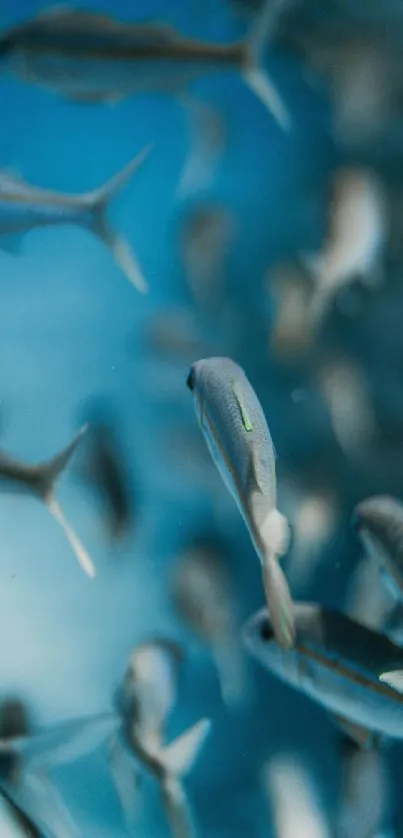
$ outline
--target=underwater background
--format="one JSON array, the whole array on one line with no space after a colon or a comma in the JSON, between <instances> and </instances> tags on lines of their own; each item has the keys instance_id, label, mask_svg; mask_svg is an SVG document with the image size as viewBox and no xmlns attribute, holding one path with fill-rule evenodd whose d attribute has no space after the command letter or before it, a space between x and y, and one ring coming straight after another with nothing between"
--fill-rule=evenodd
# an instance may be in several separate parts
<instances>
[{"instance_id":1,"label":"underwater background","mask_svg":"<svg viewBox=\"0 0 403 838\"><path fill-rule=\"evenodd\" d=\"M322 548L313 573L293 581L296 544L284 561L294 596L342 609L346 606L348 584L362 552L349 520L356 502L375 492L403 496L403 460L398 429L403 413L403 337L399 280L375 293L356 287L346 290L347 305L333 308L312 356L282 364L269 349L276 310L266 279L271 266L320 247L325 232L328 175L337 164L354 157L334 142L326 86L319 77L312 87L297 57L274 43L267 53L267 67L292 117L292 130L284 133L235 72L212 75L190 85L199 100L212 104L223 120L224 138L212 179L182 196L178 184L192 138L185 107L171 95L136 94L117 104L98 106L74 103L0 73L0 167L16 171L31 183L65 192L84 192L101 184L151 141L153 151L110 208L114 223L134 248L151 291L143 297L131 287L102 243L87 231L67 226L35 230L25 237L19 257L0 251L0 438L3 449L33 463L48 458L66 444L85 419L91 405L106 404L115 423L128 469L135 514L129 533L118 544L108 541L97 499L80 476L78 464L68 469L59 490L63 503L98 568L95 580L87 580L46 508L27 497L3 494L0 502L1 606L1 694L23 697L38 728L110 710L131 649L141 640L162 635L179 641L185 649L177 707L168 725L171 738L204 715L212 720L212 731L186 783L199 835L208 838L270 838L276 834L259 777L263 763L277 753L293 753L308 764L319 789L331 834L340 802L341 735L323 711L245 658L249 694L241 708L226 708L209 651L177 616L170 594L170 578L179 555L198 537L216 538L225 550L236 593L239 631L243 621L264 602L259 565L242 519L209 459L185 384L190 364L202 356L227 354L243 366L263 405L277 452L278 506L293 520L289 481L334 494L337 522ZM335 347L364 366L385 445L373 460L370 449L356 465L339 448L315 376L316 360ZM84 838L123 838L128 834L110 774L104 746L51 774ZM163 19L191 36L220 41L242 37L250 17L224 2L87 0L86 6L127 19ZM217 208L230 220L230 238L210 300L199 302L191 292L182 255L182 226L198 205ZM195 346L182 352L159 350L150 336L155 319L186 310ZM154 782L144 780L133 835L160 838L169 834ZM393 793L383 834L403 835L400 747L397 743L386 752ZM28 0L1 0L1 27L38 14L47 4ZM0 836L15 834L0 822Z\"/></svg>"}]
</instances>

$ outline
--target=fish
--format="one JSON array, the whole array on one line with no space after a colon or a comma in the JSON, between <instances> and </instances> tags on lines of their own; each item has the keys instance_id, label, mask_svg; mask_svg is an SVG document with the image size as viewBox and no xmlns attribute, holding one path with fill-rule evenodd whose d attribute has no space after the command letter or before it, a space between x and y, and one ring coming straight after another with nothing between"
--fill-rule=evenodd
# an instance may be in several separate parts
<instances>
[{"instance_id":1,"label":"fish","mask_svg":"<svg viewBox=\"0 0 403 838\"><path fill-rule=\"evenodd\" d=\"M368 378L356 362L346 357L334 356L320 361L317 368L317 379L321 394L327 406L334 435L339 446L345 456L352 458L366 455L375 439L378 429Z\"/></svg>"},{"instance_id":2,"label":"fish","mask_svg":"<svg viewBox=\"0 0 403 838\"><path fill-rule=\"evenodd\" d=\"M337 838L367 838L378 835L389 809L390 799L390 779L387 775L384 753L376 748L364 750L346 740L342 753L341 790L341 801L336 832Z\"/></svg>"},{"instance_id":3,"label":"fish","mask_svg":"<svg viewBox=\"0 0 403 838\"><path fill-rule=\"evenodd\" d=\"M359 278L369 286L378 284L382 281L381 258L388 236L388 223L386 201L383 185L378 177L372 170L361 168L346 168L339 168L333 175L331 187L330 215L328 231L321 251L316 254L301 253L300 258L310 271L316 286L311 302L309 320L312 330L316 331L322 323L340 289L350 284L354 279Z\"/></svg>"},{"instance_id":4,"label":"fish","mask_svg":"<svg viewBox=\"0 0 403 838\"><path fill-rule=\"evenodd\" d=\"M50 459L35 465L21 461L0 450L0 492L24 495L32 495L41 501L47 508L54 519L62 529L75 555L80 566L89 578L94 578L96 571L94 564L89 554L67 519L56 497L57 484L84 436L88 427L84 425L68 445Z\"/></svg>"},{"instance_id":5,"label":"fish","mask_svg":"<svg viewBox=\"0 0 403 838\"><path fill-rule=\"evenodd\" d=\"M180 259L191 294L198 308L204 312L214 310L220 302L223 295L224 278L226 274L229 254L234 239L235 225L233 217L229 210L222 204L198 202L187 210L181 226L179 240Z\"/></svg>"},{"instance_id":6,"label":"fish","mask_svg":"<svg viewBox=\"0 0 403 838\"><path fill-rule=\"evenodd\" d=\"M108 217L111 202L143 163L151 150L153 144L149 144L115 175L98 188L79 194L67 194L39 187L4 169L0 170L0 247L7 251L16 252L23 235L36 228L66 225L77 225L88 230L100 239L110 251L115 261L131 284L141 293L147 293L148 287L134 253L126 240L115 231Z\"/></svg>"},{"instance_id":7,"label":"fish","mask_svg":"<svg viewBox=\"0 0 403 838\"><path fill-rule=\"evenodd\" d=\"M403 604L403 505L397 498L386 496L373 496L362 501L353 509L352 524L367 553L376 563L386 590L392 595L397 603Z\"/></svg>"},{"instance_id":8,"label":"fish","mask_svg":"<svg viewBox=\"0 0 403 838\"><path fill-rule=\"evenodd\" d=\"M163 805L173 838L194 838L194 824L182 779L192 766L209 732L212 723L207 719L202 719L167 745L165 741L165 723L177 698L177 679L178 667L182 660L182 649L173 641L156 638L138 646L132 654L122 684L115 697L117 712L121 720L121 731L110 741L109 764L118 794L130 829L133 813L133 804L138 786L139 770L145 770L152 775L159 785Z\"/></svg>"},{"instance_id":9,"label":"fish","mask_svg":"<svg viewBox=\"0 0 403 838\"><path fill-rule=\"evenodd\" d=\"M283 651L276 640L273 627L267 609L260 609L244 626L243 639L249 653L273 675L309 698L328 712L337 726L350 738L363 748L378 746L385 739L403 739L402 711L403 707L403 696L387 684L380 682L379 675L402 667L403 650L385 636L361 624L340 612L325 608L316 603L299 602L294 605L296 636L295 649Z\"/></svg>"},{"instance_id":10,"label":"fish","mask_svg":"<svg viewBox=\"0 0 403 838\"><path fill-rule=\"evenodd\" d=\"M268 292L275 302L275 320L269 336L269 352L271 356L274 352L277 359L284 363L305 363L312 345L312 332L309 321L309 315L313 291L312 282L300 265L292 263L281 263L268 272L267 281Z\"/></svg>"},{"instance_id":11,"label":"fish","mask_svg":"<svg viewBox=\"0 0 403 838\"><path fill-rule=\"evenodd\" d=\"M233 585L223 553L215 543L202 542L188 548L174 565L171 585L172 599L178 613L189 627L209 646L217 669L223 701L230 707L236 707L243 703L247 690L242 648L238 640L237 619Z\"/></svg>"},{"instance_id":12,"label":"fish","mask_svg":"<svg viewBox=\"0 0 403 838\"><path fill-rule=\"evenodd\" d=\"M216 357L200 360L192 365L187 380L187 387L192 393L197 418L214 462L227 488L233 497L244 520L261 563L266 598L279 643L286 649L292 647L294 642L294 622L291 596L286 578L277 559L287 551L289 544L289 525L285 517L278 511L276 503L276 485L275 452L269 429L260 403L243 370L232 359Z\"/></svg>"},{"instance_id":13,"label":"fish","mask_svg":"<svg viewBox=\"0 0 403 838\"><path fill-rule=\"evenodd\" d=\"M47 838L39 828L33 819L16 803L11 794L10 794L4 789L0 787L0 799L6 802L7 808L11 815L13 824L17 827L19 835L23 838Z\"/></svg>"},{"instance_id":14,"label":"fish","mask_svg":"<svg viewBox=\"0 0 403 838\"><path fill-rule=\"evenodd\" d=\"M320 794L314 779L313 773L295 753L285 754L279 753L265 763L262 772L262 784L264 793L268 800L273 817L276 837L283 838L330 838L331 832L325 813L324 803L320 798Z\"/></svg>"},{"instance_id":15,"label":"fish","mask_svg":"<svg viewBox=\"0 0 403 838\"><path fill-rule=\"evenodd\" d=\"M95 489L103 504L103 511L102 518L112 539L119 539L124 537L127 533L135 516L124 452L121 446L112 410L104 402L100 401L91 405L86 411L90 432L87 436L88 441L87 450L82 472L87 483Z\"/></svg>"},{"instance_id":16,"label":"fish","mask_svg":"<svg viewBox=\"0 0 403 838\"><path fill-rule=\"evenodd\" d=\"M68 763L91 751L110 736L117 728L116 714L105 713L74 720L41 730L34 729L25 703L15 697L9 697L0 702L0 793L13 808L15 817L26 832L26 836L48 836L50 832L56 837L77 835L77 829L69 811L53 783L47 778L48 769Z\"/></svg>"},{"instance_id":17,"label":"fish","mask_svg":"<svg viewBox=\"0 0 403 838\"><path fill-rule=\"evenodd\" d=\"M164 23L139 23L121 20L106 13L71 7L53 7L3 32L0 41L0 61L5 70L32 84L37 84L76 102L87 103L113 103L139 92L167 91L181 93L190 80L227 69L239 71L244 81L284 130L289 128L290 122L288 111L261 65L262 55L283 5L282 0L274 5L270 0L253 23L245 40L227 44L199 40L185 36L172 26Z\"/></svg>"}]
</instances>

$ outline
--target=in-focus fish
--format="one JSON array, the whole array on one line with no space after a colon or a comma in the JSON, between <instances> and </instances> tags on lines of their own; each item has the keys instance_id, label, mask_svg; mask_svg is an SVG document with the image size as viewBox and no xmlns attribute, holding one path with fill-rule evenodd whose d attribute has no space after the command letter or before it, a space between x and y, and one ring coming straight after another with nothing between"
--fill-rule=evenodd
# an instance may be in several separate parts
<instances>
[{"instance_id":1,"label":"in-focus fish","mask_svg":"<svg viewBox=\"0 0 403 838\"><path fill-rule=\"evenodd\" d=\"M124 452L121 446L114 416L112 411L107 404L97 402L91 405L86 414L90 427L90 432L87 438L88 443L83 472L86 480L100 496L103 507L102 519L106 524L110 536L114 539L122 538L126 535L134 519L134 511L128 473L126 467Z\"/></svg>"},{"instance_id":2,"label":"in-focus fish","mask_svg":"<svg viewBox=\"0 0 403 838\"><path fill-rule=\"evenodd\" d=\"M81 567L88 576L93 578L96 572L92 560L65 515L56 497L56 490L57 484L87 429L84 425L71 442L61 451L52 458L38 465L33 465L19 461L0 450L0 492L34 495L47 507L52 516L61 527L72 548Z\"/></svg>"},{"instance_id":3,"label":"in-focus fish","mask_svg":"<svg viewBox=\"0 0 403 838\"><path fill-rule=\"evenodd\" d=\"M330 827L325 815L325 808L312 773L295 753L275 755L265 765L262 772L263 791L268 799L273 818L276 838L323 838L330 838Z\"/></svg>"},{"instance_id":4,"label":"in-focus fish","mask_svg":"<svg viewBox=\"0 0 403 838\"><path fill-rule=\"evenodd\" d=\"M75 760L92 750L109 737L117 728L116 714L110 713L67 722L44 730L34 731L26 707L19 699L9 698L0 703L0 792L14 808L14 815L21 827L26 829L25 835L38 835L71 836L78 834L68 808L53 783L47 776L48 770Z\"/></svg>"},{"instance_id":5,"label":"in-focus fish","mask_svg":"<svg viewBox=\"0 0 403 838\"><path fill-rule=\"evenodd\" d=\"M128 821L132 821L132 810L136 788L138 765L152 774L159 784L164 807L173 838L194 838L193 820L182 781L183 776L189 771L210 729L210 721L202 719L167 746L164 740L166 720L175 702L177 690L177 670L182 654L178 645L162 638L139 645L132 654L122 686L117 695L117 707L122 723L121 735L112 741L110 751L110 765L120 799Z\"/></svg>"},{"instance_id":6,"label":"in-focus fish","mask_svg":"<svg viewBox=\"0 0 403 838\"><path fill-rule=\"evenodd\" d=\"M372 746L382 736L403 739L403 696L379 680L379 674L402 667L403 650L384 636L360 624L343 614L311 603L296 603L294 607L296 641L294 650L285 651L280 648L275 638L273 626L267 611L263 608L245 624L243 636L249 653L274 675L326 709L343 732L363 747Z\"/></svg>"},{"instance_id":7,"label":"in-focus fish","mask_svg":"<svg viewBox=\"0 0 403 838\"><path fill-rule=\"evenodd\" d=\"M355 508L353 515L353 525L359 536L367 553L376 561L385 586L399 603L403 603L403 504L395 498L388 496L374 496L360 502Z\"/></svg>"},{"instance_id":8,"label":"in-focus fish","mask_svg":"<svg viewBox=\"0 0 403 838\"><path fill-rule=\"evenodd\" d=\"M244 700L246 691L246 676L243 658L243 650L240 644L237 626L235 596L231 579L223 554L214 543L202 543L188 549L175 564L172 582L172 592L173 600L178 612L190 627L206 642L210 649L217 668L222 697L229 706L237 705Z\"/></svg>"},{"instance_id":9,"label":"in-focus fish","mask_svg":"<svg viewBox=\"0 0 403 838\"><path fill-rule=\"evenodd\" d=\"M285 648L293 646L294 636L292 602L286 578L279 564L278 557L287 551L289 540L288 522L279 512L276 505L275 451L268 426L259 400L241 368L229 358L211 358L198 361L191 366L186 385L192 391L198 420L213 459L228 489L233 496L248 528L251 538L261 562L266 598L279 643Z\"/></svg>"},{"instance_id":10,"label":"in-focus fish","mask_svg":"<svg viewBox=\"0 0 403 838\"><path fill-rule=\"evenodd\" d=\"M89 230L101 239L110 250L116 263L129 280L140 292L145 293L149 287L143 277L135 256L127 241L114 230L108 217L109 207L116 194L123 188L145 159L152 148L149 144L117 174L100 187L82 194L71 194L61 193L35 186L4 170L0 170L0 248L13 252L17 249L22 235L35 228L65 225L77 225Z\"/></svg>"},{"instance_id":11,"label":"in-focus fish","mask_svg":"<svg viewBox=\"0 0 403 838\"><path fill-rule=\"evenodd\" d=\"M5 31L0 40L0 60L5 68L31 83L39 84L75 101L103 103L117 101L138 92L168 91L180 93L190 81L212 72L216 73L226 68L238 70L245 82L285 129L289 124L289 115L274 87L262 67L262 54L276 22L282 3L273 4L270 0L259 15L245 41L223 44L187 38L170 25L158 23L137 23L119 20L105 13L81 9L55 7Z\"/></svg>"},{"instance_id":12,"label":"in-focus fish","mask_svg":"<svg viewBox=\"0 0 403 838\"><path fill-rule=\"evenodd\" d=\"M310 319L313 328L318 327L326 314L330 305L340 289L358 278L371 285L379 280L381 251L386 242L388 231L384 191L375 173L369 170L354 168L337 170L334 176L331 201L329 229L321 253L314 255L300 254L311 271L316 284L316 290L312 299Z\"/></svg>"}]
</instances>

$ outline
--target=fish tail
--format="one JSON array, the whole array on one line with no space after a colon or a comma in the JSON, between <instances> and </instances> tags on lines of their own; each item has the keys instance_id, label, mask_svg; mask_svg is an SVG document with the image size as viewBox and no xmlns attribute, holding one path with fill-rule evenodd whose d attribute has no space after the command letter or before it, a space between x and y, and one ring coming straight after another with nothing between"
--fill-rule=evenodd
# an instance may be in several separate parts
<instances>
[{"instance_id":1,"label":"fish tail","mask_svg":"<svg viewBox=\"0 0 403 838\"><path fill-rule=\"evenodd\" d=\"M148 284L143 276L135 255L128 242L114 230L108 218L108 210L111 202L119 191L124 187L146 158L153 145L149 144L112 178L99 188L83 195L83 204L91 209L92 221L92 232L99 237L110 250L116 263L129 280L139 292L144 293L148 292Z\"/></svg>"},{"instance_id":2,"label":"fish tail","mask_svg":"<svg viewBox=\"0 0 403 838\"><path fill-rule=\"evenodd\" d=\"M195 838L195 829L192 815L189 803L184 789L179 779L175 776L171 774L166 774L161 781L161 791L165 813L168 821L173 838Z\"/></svg>"},{"instance_id":3,"label":"fish tail","mask_svg":"<svg viewBox=\"0 0 403 838\"><path fill-rule=\"evenodd\" d=\"M53 496L47 503L48 508L54 518L61 527L65 535L71 546L80 566L89 578L94 578L96 574L95 566L89 554L76 533L72 526L67 519L60 505Z\"/></svg>"},{"instance_id":4,"label":"fish tail","mask_svg":"<svg viewBox=\"0 0 403 838\"><path fill-rule=\"evenodd\" d=\"M292 648L295 643L295 627L293 611L293 604L287 580L279 563L276 555L272 552L267 551L263 558L262 565L262 572L265 595L270 617L275 635L278 642L281 647L286 650Z\"/></svg>"},{"instance_id":5,"label":"fish tail","mask_svg":"<svg viewBox=\"0 0 403 838\"><path fill-rule=\"evenodd\" d=\"M41 468L40 491L46 499L51 498L54 492L55 485L67 466L79 445L88 428L88 424L84 424L79 430L70 443L61 451L48 461L42 464Z\"/></svg>"},{"instance_id":6,"label":"fish tail","mask_svg":"<svg viewBox=\"0 0 403 838\"><path fill-rule=\"evenodd\" d=\"M190 150L179 178L175 194L176 198L182 200L189 195L196 193L211 186L225 143L224 119L217 109L209 104L201 101L188 94L183 94L181 100L189 117L191 131Z\"/></svg>"},{"instance_id":7,"label":"fish tail","mask_svg":"<svg viewBox=\"0 0 403 838\"><path fill-rule=\"evenodd\" d=\"M403 670L394 670L390 671L387 671L380 674L379 679L382 682L386 684L394 689L399 693L403 693Z\"/></svg>"},{"instance_id":8,"label":"fish tail","mask_svg":"<svg viewBox=\"0 0 403 838\"><path fill-rule=\"evenodd\" d=\"M201 719L194 725L161 750L159 754L159 760L166 774L178 777L182 777L187 774L193 765L206 738L210 730L211 724L210 720L206 719Z\"/></svg>"},{"instance_id":9,"label":"fish tail","mask_svg":"<svg viewBox=\"0 0 403 838\"><path fill-rule=\"evenodd\" d=\"M278 16L289 0L265 0L262 10L256 17L243 44L244 55L242 73L243 79L247 85L261 101L283 130L289 131L291 127L291 117L279 94L263 67L264 51L268 42L271 40Z\"/></svg>"}]
</instances>

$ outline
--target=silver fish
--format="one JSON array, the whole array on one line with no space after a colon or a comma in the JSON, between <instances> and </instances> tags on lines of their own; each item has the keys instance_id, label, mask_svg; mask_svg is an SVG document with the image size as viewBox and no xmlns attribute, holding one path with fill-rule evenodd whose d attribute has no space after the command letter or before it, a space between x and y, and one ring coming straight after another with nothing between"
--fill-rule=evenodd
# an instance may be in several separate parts
<instances>
[{"instance_id":1,"label":"silver fish","mask_svg":"<svg viewBox=\"0 0 403 838\"><path fill-rule=\"evenodd\" d=\"M173 838L191 838L195 835L192 815L182 783L182 778L190 769L210 729L210 720L202 719L167 746L164 741L165 723L176 699L177 683L177 668L182 655L180 646L164 639L155 639L136 648L132 655L120 690L117 695L117 708L121 721L121 733L110 742L109 764L129 827L131 824L139 767L150 773L159 784L164 808Z\"/></svg>"},{"instance_id":2,"label":"silver fish","mask_svg":"<svg viewBox=\"0 0 403 838\"><path fill-rule=\"evenodd\" d=\"M403 504L395 498L388 496L374 496L360 502L355 508L353 515L353 525L368 554L375 560L386 588L394 597L398 603L403 604Z\"/></svg>"},{"instance_id":3,"label":"silver fish","mask_svg":"<svg viewBox=\"0 0 403 838\"><path fill-rule=\"evenodd\" d=\"M308 768L295 753L287 754L276 754L265 765L262 772L262 780L263 790L268 800L273 816L276 838L330 838L331 833L330 826L326 817L324 804L320 798L320 794L311 772Z\"/></svg>"},{"instance_id":4,"label":"silver fish","mask_svg":"<svg viewBox=\"0 0 403 838\"><path fill-rule=\"evenodd\" d=\"M378 835L389 809L390 799L390 779L387 775L385 760L382 751L376 748L364 750L351 743L346 741L342 762L341 793L341 805L338 819L337 838L371 838Z\"/></svg>"},{"instance_id":5,"label":"silver fish","mask_svg":"<svg viewBox=\"0 0 403 838\"><path fill-rule=\"evenodd\" d=\"M262 565L263 581L267 602L279 642L285 648L292 647L294 640L292 601L287 582L277 557L287 551L289 540L288 522L277 510L276 493L275 450L263 411L254 391L241 368L229 358L209 358L197 362L191 367L186 384L193 394L196 415L213 459L228 489L234 498L247 526L253 543Z\"/></svg>"},{"instance_id":6,"label":"silver fish","mask_svg":"<svg viewBox=\"0 0 403 838\"><path fill-rule=\"evenodd\" d=\"M138 92L170 91L174 93L182 92L190 79L232 68L239 71L246 83L284 128L289 127L289 115L274 87L261 66L262 54L276 21L277 10L269 1L253 24L246 40L228 44L201 41L181 35L174 27L160 23L138 23L120 20L102 12L70 8L51 8L32 19L17 25L4 32L0 40L0 60L5 68L27 81L41 85L78 102L114 102ZM281 12L282 2L276 4Z\"/></svg>"},{"instance_id":7,"label":"silver fish","mask_svg":"<svg viewBox=\"0 0 403 838\"><path fill-rule=\"evenodd\" d=\"M230 706L236 706L243 702L247 691L242 648L238 639L236 607L232 581L225 561L225 557L216 545L203 542L186 550L174 566L172 582L172 597L177 610L185 621L209 646L217 669L223 701Z\"/></svg>"},{"instance_id":8,"label":"silver fish","mask_svg":"<svg viewBox=\"0 0 403 838\"><path fill-rule=\"evenodd\" d=\"M296 644L293 650L283 651L276 641L273 627L266 609L261 610L246 623L243 633L244 641L251 655L274 675L314 701L328 711L341 729L363 747L373 746L382 736L403 739L402 711L403 707L403 696L378 679L381 673L397 669L403 660L403 650L394 644L386 637L360 624L343 614L311 603L297 603L294 607L296 634Z\"/></svg>"},{"instance_id":9,"label":"silver fish","mask_svg":"<svg viewBox=\"0 0 403 838\"><path fill-rule=\"evenodd\" d=\"M0 492L34 495L47 507L52 516L61 527L74 552L79 563L84 572L92 579L96 572L92 560L65 515L56 497L56 488L59 480L87 430L87 426L83 426L71 442L61 451L51 459L37 465L33 465L17 460L0 449Z\"/></svg>"},{"instance_id":10,"label":"silver fish","mask_svg":"<svg viewBox=\"0 0 403 838\"><path fill-rule=\"evenodd\" d=\"M127 241L114 230L108 217L110 203L144 161L151 149L150 144L128 163L121 171L98 188L81 194L67 194L45 189L31 184L4 170L0 170L0 248L13 252L17 248L22 236L29 231L39 227L51 227L63 225L77 225L89 230L101 239L110 250L116 263L128 279L142 294L149 289L143 277L135 256Z\"/></svg>"}]
</instances>

